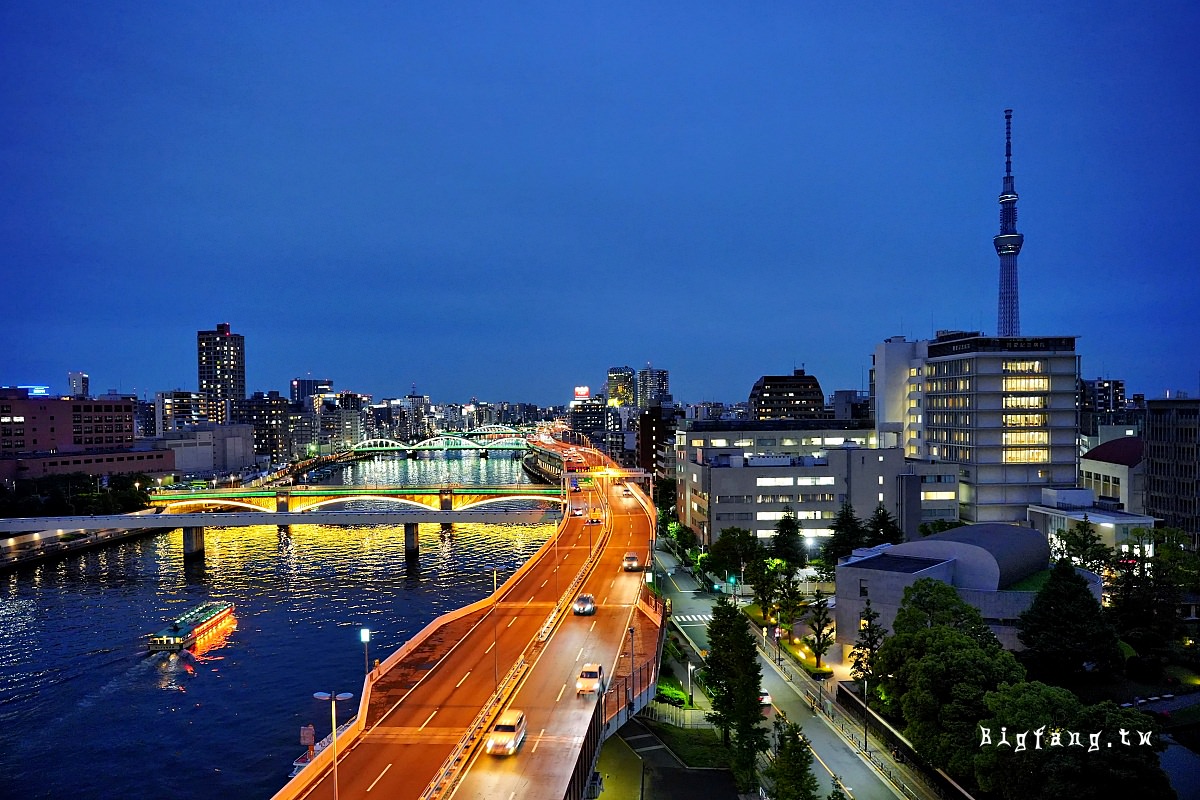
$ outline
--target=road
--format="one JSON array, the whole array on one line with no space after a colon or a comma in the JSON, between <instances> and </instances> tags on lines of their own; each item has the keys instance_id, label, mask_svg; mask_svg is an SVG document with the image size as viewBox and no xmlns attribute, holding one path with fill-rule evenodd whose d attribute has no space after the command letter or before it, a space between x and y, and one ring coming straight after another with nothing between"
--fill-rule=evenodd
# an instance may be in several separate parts
<instances>
[{"instance_id":1,"label":"road","mask_svg":"<svg viewBox=\"0 0 1200 800\"><path fill-rule=\"evenodd\" d=\"M814 769L821 786L821 796L827 795L833 786L834 776L840 779L842 785L855 800L894 800L901 795L864 763L855 750L817 714L810 709L810 701L793 682L787 681L770 660L760 654L759 660L763 675L763 688L772 696L772 705L764 712L771 722L781 711L790 721L799 723L811 742L816 759ZM675 572L666 578L663 589L672 601L672 618L698 649L708 649L707 628L715 595L703 590L692 577L677 567L674 558L661 552L656 555L667 572Z\"/></svg>"},{"instance_id":2,"label":"road","mask_svg":"<svg viewBox=\"0 0 1200 800\"><path fill-rule=\"evenodd\" d=\"M623 572L621 565L624 554L633 549L648 559L652 527L645 500L639 495L627 498L611 480L597 480L594 486L575 495L594 508L610 507L606 524L587 524L587 516L569 517L556 536L553 547L492 606L478 616L453 647L434 663L421 664L410 685L389 693L397 696L396 703L366 723L366 729L337 763L337 796L420 798L497 689L497 684L534 640L585 564L592 548L601 548L597 564L581 590L595 594L599 607L595 617L565 616L525 677L510 705L525 710L529 720L529 737L515 758L475 757L455 797L561 797L577 758L584 731L597 697L576 698L574 684L580 664L592 660L614 668L624 643L644 573ZM334 773L330 769L301 797L335 798Z\"/></svg>"}]
</instances>

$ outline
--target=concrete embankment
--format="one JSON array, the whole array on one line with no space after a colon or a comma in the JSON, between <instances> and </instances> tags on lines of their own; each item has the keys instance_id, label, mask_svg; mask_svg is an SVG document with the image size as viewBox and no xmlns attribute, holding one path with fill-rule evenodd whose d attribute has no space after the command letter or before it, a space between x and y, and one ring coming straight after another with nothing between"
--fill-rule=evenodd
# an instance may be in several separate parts
<instances>
[{"instance_id":1,"label":"concrete embankment","mask_svg":"<svg viewBox=\"0 0 1200 800\"><path fill-rule=\"evenodd\" d=\"M57 559L82 551L141 537L171 529L175 525L162 525L152 527L124 530L115 529L87 530L50 529L16 534L0 540L0 572ZM147 509L134 514L147 517L148 526L159 521L155 509Z\"/></svg>"}]
</instances>

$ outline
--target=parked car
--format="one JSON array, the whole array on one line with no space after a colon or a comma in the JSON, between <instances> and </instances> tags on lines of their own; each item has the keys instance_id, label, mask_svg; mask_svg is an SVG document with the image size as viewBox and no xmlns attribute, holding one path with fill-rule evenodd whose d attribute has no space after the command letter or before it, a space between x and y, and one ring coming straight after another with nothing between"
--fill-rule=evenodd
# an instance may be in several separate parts
<instances>
[{"instance_id":1,"label":"parked car","mask_svg":"<svg viewBox=\"0 0 1200 800\"><path fill-rule=\"evenodd\" d=\"M513 755L519 747L527 734L527 721L523 712L516 709L508 709L500 714L493 725L485 744L486 753L501 755Z\"/></svg>"},{"instance_id":2,"label":"parked car","mask_svg":"<svg viewBox=\"0 0 1200 800\"><path fill-rule=\"evenodd\" d=\"M589 663L584 665L580 672L576 685L577 689L577 694L600 693L603 691L604 681L604 676L603 667L599 664Z\"/></svg>"},{"instance_id":3,"label":"parked car","mask_svg":"<svg viewBox=\"0 0 1200 800\"><path fill-rule=\"evenodd\" d=\"M576 615L594 615L596 612L596 606L594 596L590 594L580 594L576 599L573 605L573 613Z\"/></svg>"}]
</instances>

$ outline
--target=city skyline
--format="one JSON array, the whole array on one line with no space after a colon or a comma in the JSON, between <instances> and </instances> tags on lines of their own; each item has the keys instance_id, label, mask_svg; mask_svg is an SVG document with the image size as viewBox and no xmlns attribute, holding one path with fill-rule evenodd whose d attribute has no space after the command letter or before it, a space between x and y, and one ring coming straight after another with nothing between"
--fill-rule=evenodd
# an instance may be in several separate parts
<instances>
[{"instance_id":1,"label":"city skyline","mask_svg":"<svg viewBox=\"0 0 1200 800\"><path fill-rule=\"evenodd\" d=\"M668 369L673 396L687 402L744 400L759 376L804 368L827 389L866 389L872 349L889 337L930 338L939 328L995 332L997 199L1005 172L1004 109L1013 108L1012 169L1020 192L1022 334L1078 337L1082 378L1123 378L1130 393L1198 392L1199 292L1188 235L1200 166L1192 141L1200 111L1191 38L1200 10L1184 4L1143 9L1133 18L1113 3L1088 12L1027 4L921 13L879 11L558 6L523 10L474 8L438 14L380 5L289 13L232 6L90 8L53 3L0 9L0 99L12 123L0 135L0 199L10 211L0 226L0 263L11 290L0 384L46 383L65 393L67 372L88 372L91 394L195 389L194 333L221 321L246 338L246 392L286 390L296 376L330 376L340 389L401 398L413 385L440 403L479 399L564 404L577 384L599 389L614 364Z\"/></svg>"}]
</instances>

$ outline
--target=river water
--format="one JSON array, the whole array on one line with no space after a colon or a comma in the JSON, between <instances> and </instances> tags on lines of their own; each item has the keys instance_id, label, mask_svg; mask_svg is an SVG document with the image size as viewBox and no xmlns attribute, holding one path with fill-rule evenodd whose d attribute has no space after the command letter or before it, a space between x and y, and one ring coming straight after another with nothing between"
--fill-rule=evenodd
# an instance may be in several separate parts
<instances>
[{"instance_id":1,"label":"river water","mask_svg":"<svg viewBox=\"0 0 1200 800\"><path fill-rule=\"evenodd\" d=\"M434 618L490 593L495 569L501 583L542 544L553 530L549 525L460 525L447 537L437 525L421 525L419 570L409 571L404 555L402 527L348 528L293 525L289 536L273 526L208 530L204 564L183 564L181 530L158 534L0 576L0 798L179 796L267 799L286 782L294 758L300 754L299 728L313 722L319 738L330 731L330 704L313 699L313 692L353 692L355 700L338 704L339 723L355 713L366 661L385 658ZM382 458L338 469L325 483L414 485L529 483L517 460L465 457L414 461ZM197 654L147 654L146 637L189 608L210 598L236 603L236 630ZM367 655L359 636L362 626L372 630Z\"/></svg>"}]
</instances>

